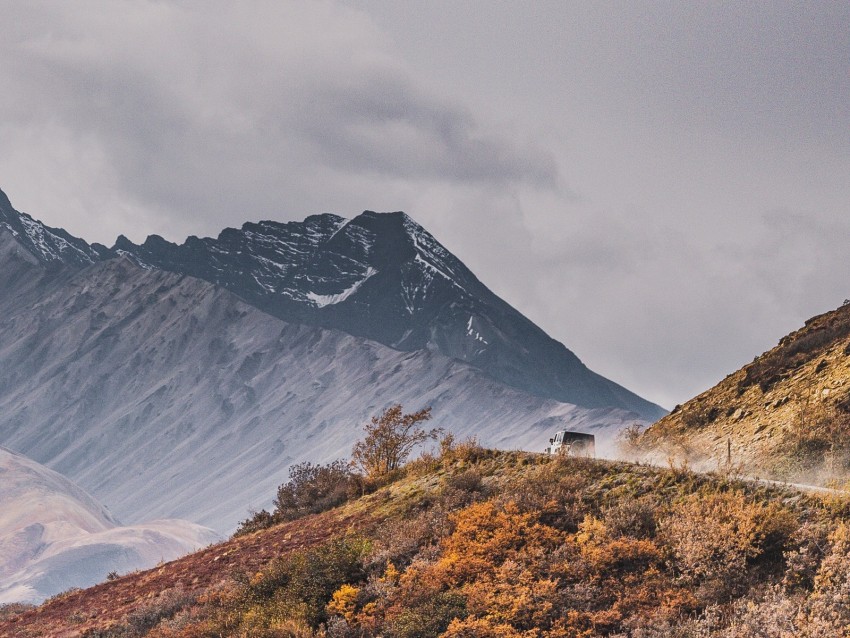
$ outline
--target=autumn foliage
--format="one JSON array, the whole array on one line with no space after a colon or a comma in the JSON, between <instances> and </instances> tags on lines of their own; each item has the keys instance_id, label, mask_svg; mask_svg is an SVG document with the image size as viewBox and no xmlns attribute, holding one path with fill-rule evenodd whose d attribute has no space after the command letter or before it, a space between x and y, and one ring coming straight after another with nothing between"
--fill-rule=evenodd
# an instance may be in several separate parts
<instances>
[{"instance_id":1,"label":"autumn foliage","mask_svg":"<svg viewBox=\"0 0 850 638\"><path fill-rule=\"evenodd\" d=\"M687 472L578 459L495 452L446 440L441 455L409 463L394 481L332 511L283 524L293 528L357 513L358 529L342 527L317 544L297 545L254 571L232 571L197 595L175 595L150 600L120 623L88 634L85 638L208 638L217 637L436 638L590 638L821 637L850 635L850 532L844 522L850 507L838 498L823 500L748 483ZM262 541L266 529L241 538Z\"/></svg>"},{"instance_id":2,"label":"autumn foliage","mask_svg":"<svg viewBox=\"0 0 850 638\"><path fill-rule=\"evenodd\" d=\"M401 468L408 459L415 448L428 440L436 440L439 433L438 429L425 430L419 424L431 418L431 408L425 408L415 412L405 414L401 405L395 404L384 411L380 416L372 417L371 422L364 427L364 437L356 443L352 451L352 462L364 472L367 478L378 478L383 477Z\"/></svg>"}]
</instances>

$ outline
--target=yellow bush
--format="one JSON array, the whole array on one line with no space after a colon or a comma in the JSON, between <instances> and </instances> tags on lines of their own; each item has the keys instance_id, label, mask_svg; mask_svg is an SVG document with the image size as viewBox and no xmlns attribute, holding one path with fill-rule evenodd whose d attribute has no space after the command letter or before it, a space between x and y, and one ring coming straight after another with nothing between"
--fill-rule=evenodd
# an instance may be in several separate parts
<instances>
[{"instance_id":1,"label":"yellow bush","mask_svg":"<svg viewBox=\"0 0 850 638\"><path fill-rule=\"evenodd\" d=\"M329 614L337 615L342 617L351 622L355 614L357 597L359 592L359 589L349 584L342 584L333 594L330 602L327 607Z\"/></svg>"},{"instance_id":2,"label":"yellow bush","mask_svg":"<svg viewBox=\"0 0 850 638\"><path fill-rule=\"evenodd\" d=\"M536 638L540 635L539 631L520 632L509 625L503 624L498 624L486 619L471 617L464 619L456 619L452 621L446 631L442 634L441 638Z\"/></svg>"}]
</instances>

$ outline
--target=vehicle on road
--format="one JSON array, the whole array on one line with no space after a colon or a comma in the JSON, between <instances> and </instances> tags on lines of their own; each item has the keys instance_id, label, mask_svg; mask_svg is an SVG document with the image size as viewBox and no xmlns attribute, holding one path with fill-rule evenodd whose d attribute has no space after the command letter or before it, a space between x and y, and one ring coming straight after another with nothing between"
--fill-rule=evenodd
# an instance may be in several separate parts
<instances>
[{"instance_id":1,"label":"vehicle on road","mask_svg":"<svg viewBox=\"0 0 850 638\"><path fill-rule=\"evenodd\" d=\"M549 439L549 445L545 451L551 455L562 455L566 456L595 458L595 439L594 435L590 434L565 430L561 430L556 433L554 437Z\"/></svg>"}]
</instances>

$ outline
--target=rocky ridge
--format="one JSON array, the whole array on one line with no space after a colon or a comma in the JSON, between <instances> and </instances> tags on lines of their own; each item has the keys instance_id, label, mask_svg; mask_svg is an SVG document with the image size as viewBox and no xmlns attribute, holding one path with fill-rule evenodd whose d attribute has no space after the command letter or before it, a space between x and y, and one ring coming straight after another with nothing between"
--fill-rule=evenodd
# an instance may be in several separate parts
<instances>
[{"instance_id":1,"label":"rocky ridge","mask_svg":"<svg viewBox=\"0 0 850 638\"><path fill-rule=\"evenodd\" d=\"M811 482L826 483L845 473L848 458L847 433L850 429L850 303L808 320L804 327L784 337L776 347L764 353L705 392L680 406L647 430L639 444L644 448L658 450L662 455L685 458L693 462L715 467L730 462L751 474Z\"/></svg>"},{"instance_id":2,"label":"rocky ridge","mask_svg":"<svg viewBox=\"0 0 850 638\"><path fill-rule=\"evenodd\" d=\"M182 245L174 244L154 235L138 246L121 235L111 249L76 238L61 229L53 229L12 208L7 197L0 190L0 226L10 231L27 251L52 270L65 267L80 268L121 255L141 265L199 278L228 289L246 302L286 321L335 329L407 352L430 350L466 362L496 381L535 395L588 408L618 408L634 412L644 421L653 421L667 412L587 368L574 353L552 338L492 292L456 257L406 214L365 212L350 220L331 214L313 215L301 222L258 222L223 230L217 238L189 237Z\"/></svg>"}]
</instances>

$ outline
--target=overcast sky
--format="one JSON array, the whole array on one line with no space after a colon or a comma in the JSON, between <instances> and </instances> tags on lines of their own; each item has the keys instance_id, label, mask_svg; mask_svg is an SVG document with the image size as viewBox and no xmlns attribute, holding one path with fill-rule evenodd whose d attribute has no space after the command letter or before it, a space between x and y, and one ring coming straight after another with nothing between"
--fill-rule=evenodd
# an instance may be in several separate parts
<instances>
[{"instance_id":1,"label":"overcast sky","mask_svg":"<svg viewBox=\"0 0 850 638\"><path fill-rule=\"evenodd\" d=\"M406 210L465 262L482 281L581 357L590 368L667 407L685 401L764 351L810 316L839 306L850 294L850 7L848 2L429 2L158 2L153 1L0 2L0 185L18 209L84 238L110 245L120 232L139 242L153 232L175 241L262 219L293 220L324 211L351 217L364 210Z\"/></svg>"}]
</instances>

